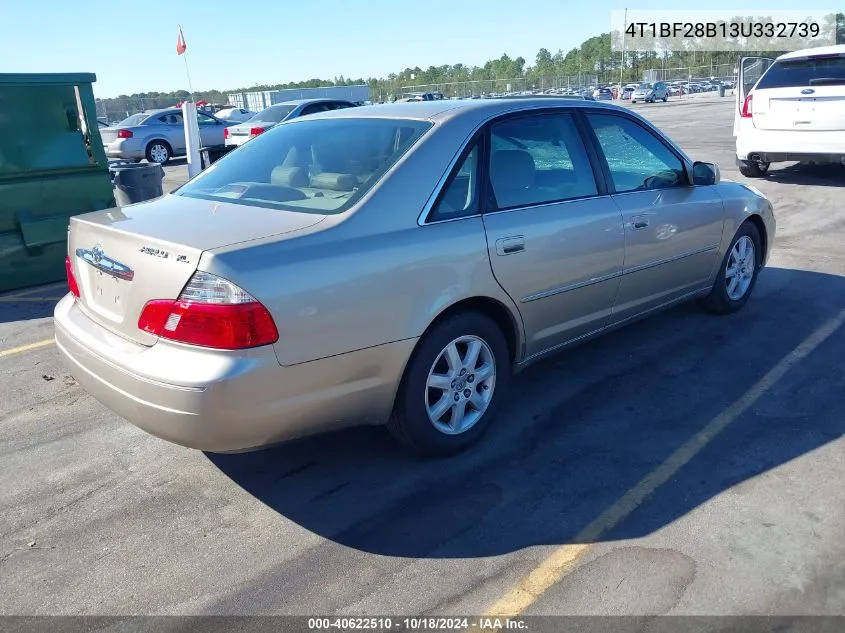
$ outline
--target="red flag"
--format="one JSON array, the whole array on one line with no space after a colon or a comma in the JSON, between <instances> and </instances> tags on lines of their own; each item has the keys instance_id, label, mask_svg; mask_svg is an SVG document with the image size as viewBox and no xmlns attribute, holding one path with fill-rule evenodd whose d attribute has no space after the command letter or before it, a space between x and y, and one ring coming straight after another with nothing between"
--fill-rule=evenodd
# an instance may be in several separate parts
<instances>
[{"instance_id":1,"label":"red flag","mask_svg":"<svg viewBox=\"0 0 845 633\"><path fill-rule=\"evenodd\" d=\"M176 49L177 55L181 55L185 53L187 47L185 39L180 27L179 32L179 36L178 34Z\"/></svg>"}]
</instances>

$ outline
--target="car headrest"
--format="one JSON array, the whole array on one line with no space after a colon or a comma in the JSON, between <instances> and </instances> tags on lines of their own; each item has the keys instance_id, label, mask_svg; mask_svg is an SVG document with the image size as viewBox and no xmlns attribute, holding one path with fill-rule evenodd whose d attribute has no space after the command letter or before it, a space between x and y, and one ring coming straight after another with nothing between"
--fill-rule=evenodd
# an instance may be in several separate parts
<instances>
[{"instance_id":1,"label":"car headrest","mask_svg":"<svg viewBox=\"0 0 845 633\"><path fill-rule=\"evenodd\" d=\"M536 169L533 157L525 150L498 150L493 153L491 159L491 169L490 178L495 190L501 191L527 188L535 184Z\"/></svg>"},{"instance_id":2,"label":"car headrest","mask_svg":"<svg viewBox=\"0 0 845 633\"><path fill-rule=\"evenodd\" d=\"M277 166L271 171L270 184L294 187L301 187L308 186L308 178L306 170L304 168L296 166L289 167L285 166Z\"/></svg>"},{"instance_id":3,"label":"car headrest","mask_svg":"<svg viewBox=\"0 0 845 633\"><path fill-rule=\"evenodd\" d=\"M357 178L351 174L328 172L322 172L317 174L312 175L310 179L310 186L316 188L338 191L353 191L358 184Z\"/></svg>"}]
</instances>

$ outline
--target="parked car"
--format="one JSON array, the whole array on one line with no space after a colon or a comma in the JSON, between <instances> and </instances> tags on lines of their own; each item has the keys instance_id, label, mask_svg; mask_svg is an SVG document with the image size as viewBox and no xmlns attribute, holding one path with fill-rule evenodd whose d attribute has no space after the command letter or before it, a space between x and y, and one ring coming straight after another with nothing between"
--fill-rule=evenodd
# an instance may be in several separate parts
<instances>
[{"instance_id":1,"label":"parked car","mask_svg":"<svg viewBox=\"0 0 845 633\"><path fill-rule=\"evenodd\" d=\"M131 115L113 127L101 128L100 132L108 158L140 160L145 158L150 162L166 164L175 156L185 155L187 148L181 109L171 109L153 110ZM209 114L197 111L200 139L202 146L222 145L224 141L224 129L233 123L222 121Z\"/></svg>"},{"instance_id":2,"label":"parked car","mask_svg":"<svg viewBox=\"0 0 845 633\"><path fill-rule=\"evenodd\" d=\"M734 134L736 138L736 160L740 173L747 177L763 177L772 163L785 161L845 164L845 45L800 50L782 55L776 59L757 57L741 59L735 111Z\"/></svg>"},{"instance_id":3,"label":"parked car","mask_svg":"<svg viewBox=\"0 0 845 633\"><path fill-rule=\"evenodd\" d=\"M284 102L268 107L241 124L234 125L226 130L224 141L226 145L240 145L272 128L281 122L304 116L332 110L359 107L349 101L325 98L312 98L314 99L295 100Z\"/></svg>"},{"instance_id":4,"label":"parked car","mask_svg":"<svg viewBox=\"0 0 845 633\"><path fill-rule=\"evenodd\" d=\"M600 88L595 90L594 90L592 95L595 100L600 101L613 101L613 94L611 88Z\"/></svg>"},{"instance_id":5,"label":"parked car","mask_svg":"<svg viewBox=\"0 0 845 633\"><path fill-rule=\"evenodd\" d=\"M402 443L425 455L445 455L470 447L487 430L505 399L510 375L557 351L681 302L699 298L708 310L726 315L743 308L769 255L776 228L771 204L762 194L742 184L721 180L716 165L695 161L644 118L622 107L593 101L545 98L438 101L336 110L288 121L255 138L169 195L125 208L73 216L70 220L67 266L70 293L55 306L56 344L77 381L108 407L151 434L208 452L250 449L329 429L362 424L385 424Z\"/></svg>"},{"instance_id":6,"label":"parked car","mask_svg":"<svg viewBox=\"0 0 845 633\"><path fill-rule=\"evenodd\" d=\"M238 123L246 121L253 117L256 113L250 111L249 109L233 107L231 108L226 108L219 111L215 115L219 120L230 121Z\"/></svg>"},{"instance_id":7,"label":"parked car","mask_svg":"<svg viewBox=\"0 0 845 633\"><path fill-rule=\"evenodd\" d=\"M644 82L639 85L634 91L631 96L631 102L643 101L649 103L653 103L658 100L667 101L668 97L668 85L664 82L658 82L654 83Z\"/></svg>"},{"instance_id":8,"label":"parked car","mask_svg":"<svg viewBox=\"0 0 845 633\"><path fill-rule=\"evenodd\" d=\"M632 86L625 86L622 90L621 99L626 100L630 100L632 95L636 88Z\"/></svg>"}]
</instances>

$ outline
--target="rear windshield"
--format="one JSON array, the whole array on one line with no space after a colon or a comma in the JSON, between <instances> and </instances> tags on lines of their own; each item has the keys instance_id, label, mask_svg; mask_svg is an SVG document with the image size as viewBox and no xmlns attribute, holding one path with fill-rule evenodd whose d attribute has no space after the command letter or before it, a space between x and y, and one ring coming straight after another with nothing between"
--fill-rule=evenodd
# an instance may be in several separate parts
<instances>
[{"instance_id":1,"label":"rear windshield","mask_svg":"<svg viewBox=\"0 0 845 633\"><path fill-rule=\"evenodd\" d=\"M828 85L845 84L845 57L841 56L834 57L821 57L799 60L787 60L775 62L761 78L756 89L765 89L789 87L802 87Z\"/></svg>"},{"instance_id":2,"label":"rear windshield","mask_svg":"<svg viewBox=\"0 0 845 633\"><path fill-rule=\"evenodd\" d=\"M215 163L177 191L175 195L294 211L324 214L341 213L349 208L380 180L386 172L431 126L430 122L411 120L366 118L312 119L305 118L280 125L246 143Z\"/></svg>"},{"instance_id":3,"label":"rear windshield","mask_svg":"<svg viewBox=\"0 0 845 633\"><path fill-rule=\"evenodd\" d=\"M288 105L279 105L277 106L272 106L262 111L250 119L250 121L260 122L277 123L283 120L294 108L294 106Z\"/></svg>"},{"instance_id":4,"label":"rear windshield","mask_svg":"<svg viewBox=\"0 0 845 633\"><path fill-rule=\"evenodd\" d=\"M134 126L138 125L150 116L149 114L141 113L132 115L121 121L118 125L124 127Z\"/></svg>"}]
</instances>

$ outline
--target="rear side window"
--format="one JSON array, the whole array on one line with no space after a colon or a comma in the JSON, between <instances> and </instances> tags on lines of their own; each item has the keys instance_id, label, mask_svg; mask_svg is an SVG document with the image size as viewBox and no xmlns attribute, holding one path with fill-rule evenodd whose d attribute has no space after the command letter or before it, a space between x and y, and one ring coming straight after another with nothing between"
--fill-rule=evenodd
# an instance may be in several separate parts
<instances>
[{"instance_id":1,"label":"rear side window","mask_svg":"<svg viewBox=\"0 0 845 633\"><path fill-rule=\"evenodd\" d=\"M766 89L790 87L805 87L821 85L845 85L845 57L841 56L834 57L820 57L798 60L787 60L775 62L762 77L757 85L756 89Z\"/></svg>"},{"instance_id":2,"label":"rear side window","mask_svg":"<svg viewBox=\"0 0 845 633\"><path fill-rule=\"evenodd\" d=\"M597 195L597 188L591 164L576 126L571 114L540 114L502 121L493 125L491 129L491 147L489 176L498 209L503 209L541 204Z\"/></svg>"}]
</instances>

